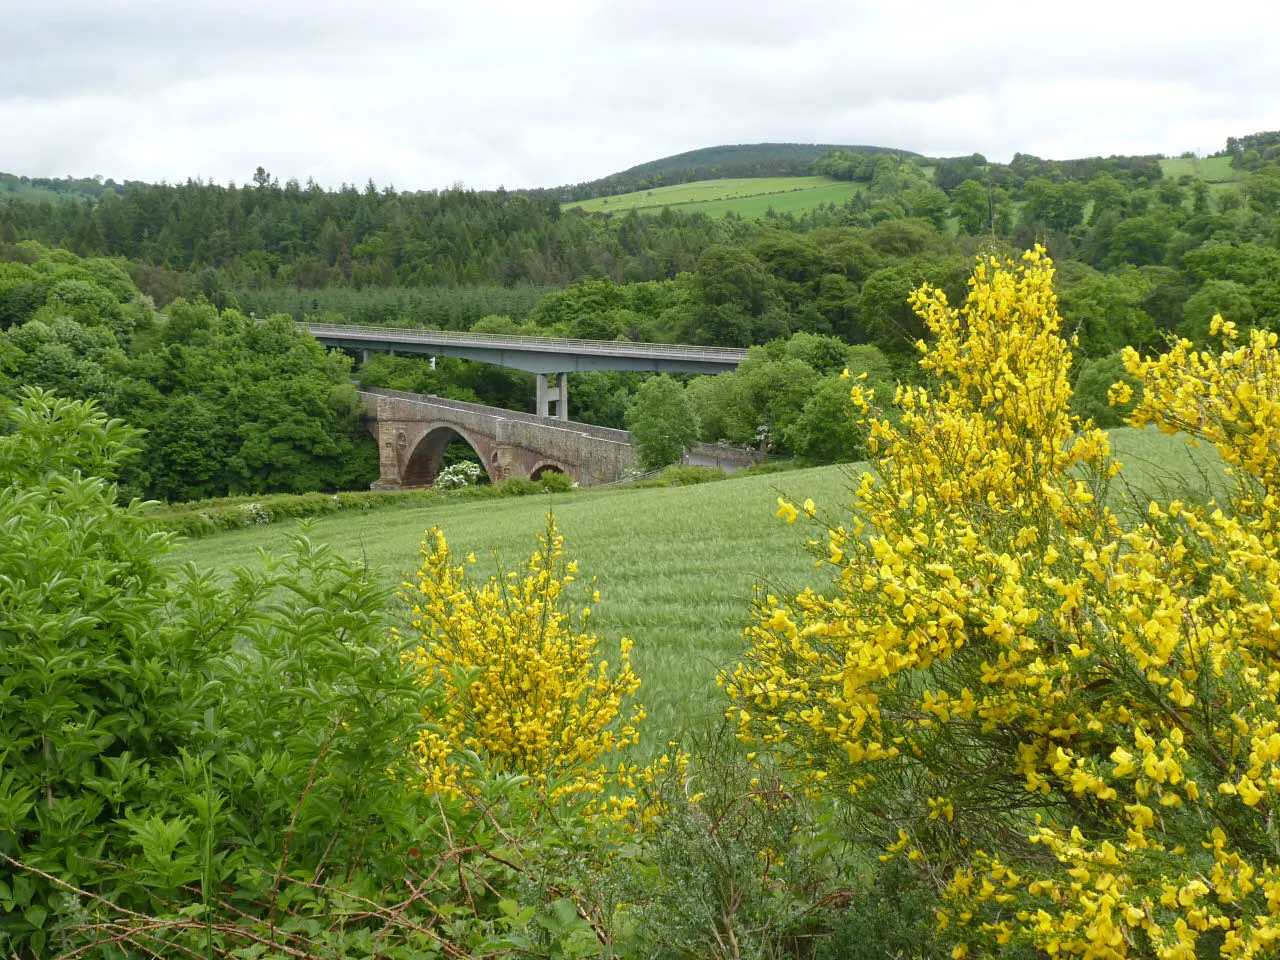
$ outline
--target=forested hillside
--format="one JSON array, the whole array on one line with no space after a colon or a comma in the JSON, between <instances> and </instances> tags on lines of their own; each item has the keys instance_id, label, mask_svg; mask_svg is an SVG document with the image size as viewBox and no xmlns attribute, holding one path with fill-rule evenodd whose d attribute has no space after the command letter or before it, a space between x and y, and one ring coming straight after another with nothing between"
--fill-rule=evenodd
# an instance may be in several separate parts
<instances>
[{"instance_id":1,"label":"forested hillside","mask_svg":"<svg viewBox=\"0 0 1280 960\"><path fill-rule=\"evenodd\" d=\"M916 342L928 334L907 303L908 292L927 282L960 299L977 252L1009 253L1043 242L1057 264L1062 313L1077 341L1077 410L1114 423L1105 388L1122 375L1118 352L1124 346L1155 348L1172 334L1203 342L1215 312L1243 326L1280 327L1280 135L1258 134L1233 140L1214 162L1121 156L1056 162L1021 154L1001 165L977 156L928 160L899 153L836 149L809 163L809 170L860 184L849 201L794 215L712 217L670 209L621 215L563 212L554 200L504 191L396 192L392 187L330 190L275 180L262 169L244 186L125 184L98 194L0 198L0 340L8 393L27 382L94 399L152 432L130 488L172 500L236 491L324 488L367 481L372 457L356 426L347 362L306 345L279 322L259 328L245 319L273 316L543 335L753 346L752 358L736 374L684 379L700 436L824 462L857 453L856 431L840 418L840 371L849 364L891 390L895 381L915 377ZM533 389L522 373L458 361L379 356L355 373L361 382L528 409ZM590 373L570 377L570 408L577 419L622 428L643 378L635 374ZM316 392L315 404L270 399L300 390ZM689 155L700 162L727 161L713 150Z\"/></svg>"},{"instance_id":2,"label":"forested hillside","mask_svg":"<svg viewBox=\"0 0 1280 960\"><path fill-rule=\"evenodd\" d=\"M0 335L0 400L14 397L24 385L39 386L70 398L96 400L106 412L145 430L140 454L125 467L121 477L126 493L169 500L189 500L232 492L339 490L367 485L376 474L376 448L363 427L361 406L350 382L351 363L338 352L328 352L311 337L297 333L289 317L277 316L259 324L236 311L178 298L161 318L134 285L119 261L81 258L26 241L8 250L10 261L0 263L0 299L4 304L5 329Z\"/></svg>"}]
</instances>

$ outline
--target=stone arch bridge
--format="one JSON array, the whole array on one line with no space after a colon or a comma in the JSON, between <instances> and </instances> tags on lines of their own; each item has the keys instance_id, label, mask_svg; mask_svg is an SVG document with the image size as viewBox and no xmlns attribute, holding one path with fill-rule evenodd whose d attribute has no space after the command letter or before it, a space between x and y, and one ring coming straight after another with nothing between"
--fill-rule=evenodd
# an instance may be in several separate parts
<instances>
[{"instance_id":1,"label":"stone arch bridge","mask_svg":"<svg viewBox=\"0 0 1280 960\"><path fill-rule=\"evenodd\" d=\"M635 464L635 455L629 432L425 395L381 389L359 390L366 412L366 422L379 444L380 475L373 489L392 490L431 486L439 470L445 450L458 437L475 449L493 483L514 475L537 478L549 470L565 473L581 486L596 486L617 481ZM703 444L688 455L686 462L720 466L730 472L758 461L759 456L751 452Z\"/></svg>"}]
</instances>

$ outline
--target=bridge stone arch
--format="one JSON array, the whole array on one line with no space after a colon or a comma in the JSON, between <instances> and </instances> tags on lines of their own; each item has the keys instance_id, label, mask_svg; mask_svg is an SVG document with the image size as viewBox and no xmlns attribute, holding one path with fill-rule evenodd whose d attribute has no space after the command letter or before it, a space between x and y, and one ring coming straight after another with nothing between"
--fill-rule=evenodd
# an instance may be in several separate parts
<instances>
[{"instance_id":1,"label":"bridge stone arch","mask_svg":"<svg viewBox=\"0 0 1280 960\"><path fill-rule=\"evenodd\" d=\"M420 438L403 459L403 465L400 472L402 486L409 487L433 486L440 470L445 452L454 441L460 439L474 450L480 458L482 468L491 480L495 459L491 443L468 436L467 432L449 424L426 425ZM405 433L407 447L408 437Z\"/></svg>"},{"instance_id":2,"label":"bridge stone arch","mask_svg":"<svg viewBox=\"0 0 1280 960\"><path fill-rule=\"evenodd\" d=\"M511 476L537 476L548 470L560 470L584 488L619 481L636 461L628 432L430 396L380 389L359 390L365 408L366 424L379 445L380 475L373 488L387 491L432 485L446 447L457 436L476 450L493 484ZM730 472L760 461L758 452L702 444L687 454L684 462L718 465Z\"/></svg>"},{"instance_id":3,"label":"bridge stone arch","mask_svg":"<svg viewBox=\"0 0 1280 960\"><path fill-rule=\"evenodd\" d=\"M619 480L634 462L634 452L627 432L429 396L378 389L359 391L365 406L367 424L379 443L380 475L373 488L389 490L428 486L434 482L444 450L455 437L462 437L480 456L491 482L497 483L509 476L526 476L553 468L567 474L583 487Z\"/></svg>"}]
</instances>

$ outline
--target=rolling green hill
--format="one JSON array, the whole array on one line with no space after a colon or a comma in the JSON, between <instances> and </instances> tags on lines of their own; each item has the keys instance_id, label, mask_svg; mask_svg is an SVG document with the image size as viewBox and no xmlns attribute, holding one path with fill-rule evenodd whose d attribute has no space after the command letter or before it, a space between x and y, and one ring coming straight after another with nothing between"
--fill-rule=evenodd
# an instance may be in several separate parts
<instances>
[{"instance_id":1,"label":"rolling green hill","mask_svg":"<svg viewBox=\"0 0 1280 960\"><path fill-rule=\"evenodd\" d=\"M901 156L918 156L910 151L874 146L788 143L761 143L708 147L650 161L596 180L549 189L524 192L565 202L620 195L642 190L700 181L748 178L801 177L811 174L813 163L833 151L846 150L860 154L892 153Z\"/></svg>"},{"instance_id":2,"label":"rolling green hill","mask_svg":"<svg viewBox=\"0 0 1280 960\"><path fill-rule=\"evenodd\" d=\"M864 184L836 180L828 177L811 176L807 177L779 177L711 180L660 187L615 196L565 203L563 208L597 212L655 211L665 207L678 207L684 212L698 212L718 217L732 211L744 217L760 217L770 210L797 213L817 207L821 203L842 204L865 188Z\"/></svg>"},{"instance_id":3,"label":"rolling green hill","mask_svg":"<svg viewBox=\"0 0 1280 960\"><path fill-rule=\"evenodd\" d=\"M744 164L784 164L792 168L794 176L806 169L809 164L834 150L848 150L855 153L892 153L911 156L916 155L908 151L877 146L783 143L760 143L743 145L726 145L703 148L647 162L612 175L621 179L670 177L702 169L713 171Z\"/></svg>"}]
</instances>

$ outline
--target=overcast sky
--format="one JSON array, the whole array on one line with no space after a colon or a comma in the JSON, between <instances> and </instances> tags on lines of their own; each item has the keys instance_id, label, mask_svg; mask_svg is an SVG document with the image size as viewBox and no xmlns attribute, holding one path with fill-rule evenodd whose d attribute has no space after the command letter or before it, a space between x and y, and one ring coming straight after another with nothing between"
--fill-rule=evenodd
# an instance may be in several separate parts
<instances>
[{"instance_id":1,"label":"overcast sky","mask_svg":"<svg viewBox=\"0 0 1280 960\"><path fill-rule=\"evenodd\" d=\"M263 0L0 0L0 170L33 176L104 176L119 179L247 181L260 163L278 178L426 189L463 183L476 188L547 186L592 179L656 158L703 146L769 141L875 144L940 156L979 153L1005 161L1016 151L1054 157L1220 150L1227 136L1280 128L1280 3L1095 0L1025 3L978 0L775 0L606 2L599 0L289 2Z\"/></svg>"}]
</instances>

